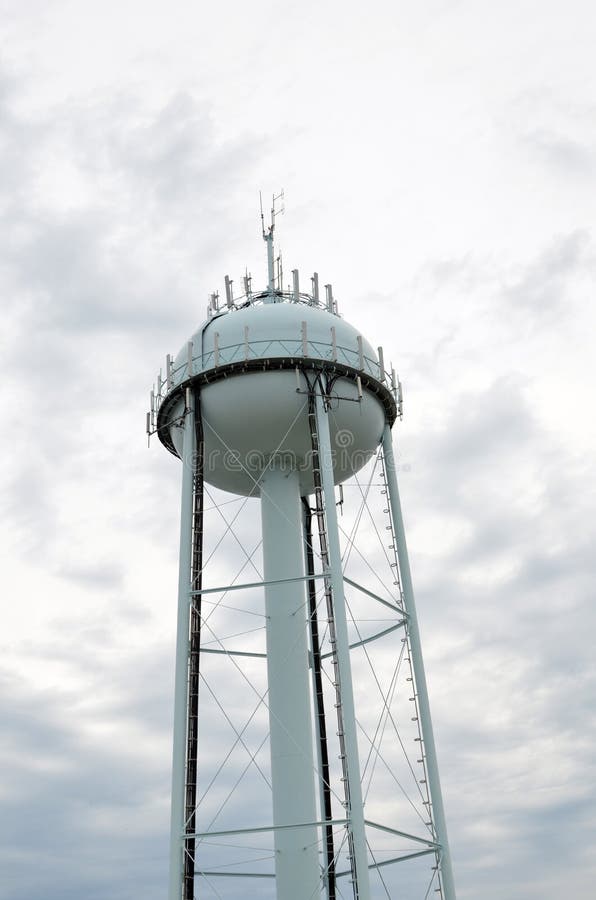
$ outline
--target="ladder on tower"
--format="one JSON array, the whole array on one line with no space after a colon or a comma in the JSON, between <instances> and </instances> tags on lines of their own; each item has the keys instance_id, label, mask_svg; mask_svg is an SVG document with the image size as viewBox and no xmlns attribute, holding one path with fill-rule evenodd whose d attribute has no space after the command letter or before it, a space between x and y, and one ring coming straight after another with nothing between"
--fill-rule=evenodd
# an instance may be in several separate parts
<instances>
[{"instance_id":1,"label":"ladder on tower","mask_svg":"<svg viewBox=\"0 0 596 900\"><path fill-rule=\"evenodd\" d=\"M192 599L190 611L188 657L187 729L185 783L185 835L194 835L196 831L196 809L198 762L198 722L201 619L204 513L204 437L198 392L194 401L197 411L195 422L196 451L193 475L193 512L191 574ZM196 841L194 837L184 837L182 900L195 900L195 857Z\"/></svg>"},{"instance_id":2,"label":"ladder on tower","mask_svg":"<svg viewBox=\"0 0 596 900\"><path fill-rule=\"evenodd\" d=\"M315 386L309 384L308 401L308 421L311 437L313 478L314 482L315 510L318 530L320 554L324 577L324 588L333 674L333 685L335 692L335 704L337 719L339 748L344 794L343 804L349 819L351 806L349 774L347 764L340 675L336 647L336 632L334 610L334 600L330 574L330 562L322 479L319 440L316 411ZM348 855L354 895L355 900L358 900L358 889L355 860L353 835L349 821L347 829ZM333 884L335 890L335 862L333 858ZM331 862L328 860L327 869L329 875Z\"/></svg>"},{"instance_id":3,"label":"ladder on tower","mask_svg":"<svg viewBox=\"0 0 596 900\"><path fill-rule=\"evenodd\" d=\"M332 821L331 788L327 732L324 700L321 649L318 619L312 527L312 510L307 498L303 496L304 516L305 548L309 618L316 717L316 729L319 747L322 817L325 823L325 856L324 879L328 900L336 900L336 882L334 841Z\"/></svg>"}]
</instances>

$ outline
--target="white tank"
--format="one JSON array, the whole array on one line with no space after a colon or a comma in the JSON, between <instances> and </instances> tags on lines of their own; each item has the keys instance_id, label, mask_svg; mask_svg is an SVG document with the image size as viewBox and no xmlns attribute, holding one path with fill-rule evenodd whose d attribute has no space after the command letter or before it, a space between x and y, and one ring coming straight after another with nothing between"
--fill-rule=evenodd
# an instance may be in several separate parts
<instances>
[{"instance_id":1,"label":"white tank","mask_svg":"<svg viewBox=\"0 0 596 900\"><path fill-rule=\"evenodd\" d=\"M178 426L185 404L185 386L198 386L205 445L204 479L212 485L237 494L259 496L259 478L273 456L286 460L288 467L298 468L303 495L312 491L311 438L308 420L309 389L318 377L324 377L331 397L354 401L332 403L331 428L335 484L349 478L368 461L381 440L386 414L395 419L395 403L382 374L378 357L369 342L341 317L309 302L295 302L290 295L277 294L274 301L266 294L264 303L255 299L216 315L202 325L192 336L192 366L189 371L189 345L185 345L173 362L169 389L159 411L158 424L161 440L180 457L182 452L182 429Z\"/></svg>"}]
</instances>

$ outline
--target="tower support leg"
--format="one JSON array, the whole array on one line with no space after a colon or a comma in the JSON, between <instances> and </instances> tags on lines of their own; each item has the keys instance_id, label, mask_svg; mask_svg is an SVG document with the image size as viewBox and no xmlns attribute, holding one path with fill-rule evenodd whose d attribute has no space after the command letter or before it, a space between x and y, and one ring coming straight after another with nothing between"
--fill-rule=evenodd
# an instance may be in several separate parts
<instances>
[{"instance_id":1,"label":"tower support leg","mask_svg":"<svg viewBox=\"0 0 596 900\"><path fill-rule=\"evenodd\" d=\"M331 581L333 595L336 631L336 650L339 673L348 782L348 807L346 811L348 822L352 868L355 875L354 894L356 900L369 900L370 894L364 815L351 669L344 587L334 486L333 463L328 417L322 392L317 387L316 402L317 428L319 439L321 475L324 498L328 537L330 566L329 577Z\"/></svg>"},{"instance_id":2,"label":"tower support leg","mask_svg":"<svg viewBox=\"0 0 596 900\"><path fill-rule=\"evenodd\" d=\"M455 890L439 774L421 646L407 547L396 474L396 468L390 427L386 423L382 443L387 483L389 491L389 505L393 522L405 609L408 616L409 634L414 675L418 700L421 727L424 746L433 818L438 840L441 846L440 869L444 900L456 900Z\"/></svg>"},{"instance_id":3,"label":"tower support leg","mask_svg":"<svg viewBox=\"0 0 596 900\"><path fill-rule=\"evenodd\" d=\"M181 512L177 626L176 649L172 779L170 841L169 900L181 900L183 872L183 841L185 801L185 767L187 712L190 601L192 558L193 484L196 445L194 399L190 390L187 397L187 410L184 422Z\"/></svg>"},{"instance_id":4,"label":"tower support leg","mask_svg":"<svg viewBox=\"0 0 596 900\"><path fill-rule=\"evenodd\" d=\"M316 808L307 634L307 612L304 580L287 584L267 584L265 590L268 689L273 805L276 883L278 900L318 900L321 888L321 875L318 854L318 837ZM264 577L266 582L291 578L304 579L305 573L302 539L302 515L298 472L278 467L274 460L261 479L261 506L263 545Z\"/></svg>"},{"instance_id":5,"label":"tower support leg","mask_svg":"<svg viewBox=\"0 0 596 900\"><path fill-rule=\"evenodd\" d=\"M308 501L303 497L304 529L304 543L308 584L308 595L312 665L312 675L315 715L314 719L319 777L319 787L321 818L323 822L324 851L323 858L323 882L327 900L336 900L335 853L333 827L331 823L332 815L332 802L325 708L321 651L317 605L312 528L312 514Z\"/></svg>"}]
</instances>

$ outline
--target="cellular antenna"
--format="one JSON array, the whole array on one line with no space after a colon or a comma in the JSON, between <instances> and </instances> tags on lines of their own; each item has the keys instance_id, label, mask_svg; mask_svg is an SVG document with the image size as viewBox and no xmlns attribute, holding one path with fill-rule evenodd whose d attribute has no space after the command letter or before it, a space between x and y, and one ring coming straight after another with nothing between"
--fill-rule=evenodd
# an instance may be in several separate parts
<instances>
[{"instance_id":1,"label":"cellular antenna","mask_svg":"<svg viewBox=\"0 0 596 900\"><path fill-rule=\"evenodd\" d=\"M284 192L283 188L278 195L273 195L270 216L270 225L266 228L265 223L262 200L262 195L259 191L260 203L260 209L262 229L262 236L267 245L268 279L268 291L270 296L269 303L273 299L276 290L275 283L274 246L273 238L275 226L275 218L279 213L283 214L285 210L284 201ZM276 203L281 200L281 208L276 209Z\"/></svg>"}]
</instances>

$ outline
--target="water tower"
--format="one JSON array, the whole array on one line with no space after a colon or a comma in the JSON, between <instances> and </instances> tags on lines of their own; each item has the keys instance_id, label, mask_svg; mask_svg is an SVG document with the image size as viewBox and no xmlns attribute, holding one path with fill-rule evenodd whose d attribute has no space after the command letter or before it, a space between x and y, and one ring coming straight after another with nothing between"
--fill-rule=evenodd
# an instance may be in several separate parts
<instances>
[{"instance_id":1,"label":"water tower","mask_svg":"<svg viewBox=\"0 0 596 900\"><path fill-rule=\"evenodd\" d=\"M191 900L206 893L198 883L221 877L214 896L268 896L283 900L396 897L383 873L401 861L424 857L433 863L425 898L431 890L447 900L455 895L426 684L397 483L391 429L401 412L401 388L392 369L387 372L383 355L339 315L330 284L321 293L316 273L304 293L296 269L284 290L281 260L274 253L275 197L269 226L262 225L268 260L268 287L255 292L247 275L242 296L234 297L233 284L226 276L224 303L212 294L207 319L175 358L168 357L152 393L146 428L183 462L174 718L169 900ZM201 712L205 660L223 657L240 671L239 660L261 665L266 684L259 701L267 711L266 762L258 767L271 790L270 807L260 807L250 794L235 823L222 830L200 820L201 791L202 746L209 733ZM363 719L356 705L352 661L357 648L369 648L376 641L384 641L385 655L406 659L416 754L417 776L425 829L421 835L407 831L396 822L368 820L363 792ZM387 533L392 554L393 596L386 598L347 577L342 559L337 490L373 459L378 463L387 520L372 526ZM206 492L214 489L259 503L263 574L258 581L205 583ZM240 649L213 637L210 598L242 591L260 594L253 610L245 607L242 613L262 615L263 647ZM382 607L396 622L355 639L348 616L347 589ZM272 845L270 868L233 862L207 868L203 860L214 847L253 847L264 834ZM229 712L217 701L236 736L234 746L245 745L246 725L236 724L238 703ZM375 850L377 834L389 841L414 841L409 850ZM389 720L389 693L382 693L383 734ZM385 796L379 810L394 808ZM387 756L377 750L371 766ZM242 877L249 888L236 889ZM386 647L400 633L400 643Z\"/></svg>"}]
</instances>

